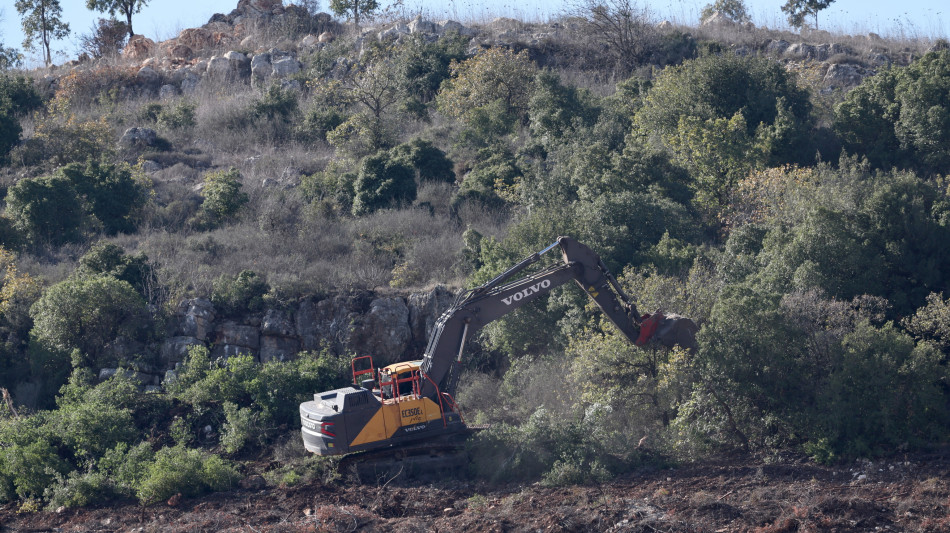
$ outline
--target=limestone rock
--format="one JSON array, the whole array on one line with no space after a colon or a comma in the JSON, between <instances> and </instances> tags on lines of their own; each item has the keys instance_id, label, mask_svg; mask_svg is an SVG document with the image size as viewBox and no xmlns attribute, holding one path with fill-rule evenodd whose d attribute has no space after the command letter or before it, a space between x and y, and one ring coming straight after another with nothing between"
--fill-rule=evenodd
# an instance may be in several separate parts
<instances>
[{"instance_id":1,"label":"limestone rock","mask_svg":"<svg viewBox=\"0 0 950 533\"><path fill-rule=\"evenodd\" d=\"M261 333L264 335L291 336L296 333L295 324L289 315L283 311L270 309L265 312L261 325Z\"/></svg>"},{"instance_id":2,"label":"limestone rock","mask_svg":"<svg viewBox=\"0 0 950 533\"><path fill-rule=\"evenodd\" d=\"M178 95L178 89L173 85L169 84L165 84L160 87L159 92L159 98L165 100L173 98Z\"/></svg>"},{"instance_id":3,"label":"limestone rock","mask_svg":"<svg viewBox=\"0 0 950 533\"><path fill-rule=\"evenodd\" d=\"M453 293L443 286L439 285L427 293L415 293L408 296L407 301L409 312L409 321L414 345L417 351L424 350L429 338L434 330L436 322L443 312L450 307L455 297Z\"/></svg>"},{"instance_id":4,"label":"limestone rock","mask_svg":"<svg viewBox=\"0 0 950 533\"><path fill-rule=\"evenodd\" d=\"M228 60L232 71L242 76L247 76L250 72L250 65L251 61L245 54L235 51L230 51L224 54L224 58Z\"/></svg>"},{"instance_id":5,"label":"limestone rock","mask_svg":"<svg viewBox=\"0 0 950 533\"><path fill-rule=\"evenodd\" d=\"M854 87L861 84L865 77L871 74L868 70L858 65L850 64L831 64L825 74L823 80L826 85L833 87Z\"/></svg>"},{"instance_id":6,"label":"limestone rock","mask_svg":"<svg viewBox=\"0 0 950 533\"><path fill-rule=\"evenodd\" d=\"M143 60L153 54L156 48L155 42L141 35L134 35L128 42L123 50L122 55L125 58L137 61Z\"/></svg>"},{"instance_id":7,"label":"limestone rock","mask_svg":"<svg viewBox=\"0 0 950 533\"><path fill-rule=\"evenodd\" d=\"M120 146L127 148L145 148L153 146L157 143L158 136L155 130L148 128L131 127L126 130L119 141Z\"/></svg>"},{"instance_id":8,"label":"limestone rock","mask_svg":"<svg viewBox=\"0 0 950 533\"><path fill-rule=\"evenodd\" d=\"M434 23L428 20L423 19L420 14L413 19L413 20L409 22L408 27L409 33L414 34L420 33L427 34L435 34L439 33L439 27Z\"/></svg>"},{"instance_id":9,"label":"limestone rock","mask_svg":"<svg viewBox=\"0 0 950 533\"><path fill-rule=\"evenodd\" d=\"M272 76L280 78L290 76L300 71L301 67L299 61L291 57L285 57L272 62Z\"/></svg>"},{"instance_id":10,"label":"limestone rock","mask_svg":"<svg viewBox=\"0 0 950 533\"><path fill-rule=\"evenodd\" d=\"M162 345L160 351L160 358L161 362L165 368L171 368L175 366L175 363L183 362L187 356L189 348L193 346L202 346L205 344L195 337L183 336L178 337L172 337L165 340Z\"/></svg>"},{"instance_id":11,"label":"limestone rock","mask_svg":"<svg viewBox=\"0 0 950 533\"><path fill-rule=\"evenodd\" d=\"M182 45L188 47L193 50L204 50L214 45L214 38L212 32L205 28L190 28L182 31L176 39L177 45Z\"/></svg>"},{"instance_id":12,"label":"limestone rock","mask_svg":"<svg viewBox=\"0 0 950 533\"><path fill-rule=\"evenodd\" d=\"M260 347L260 331L253 326L241 325L229 321L218 325L215 329L215 344L221 344L230 345L248 348L256 350Z\"/></svg>"},{"instance_id":13,"label":"limestone rock","mask_svg":"<svg viewBox=\"0 0 950 533\"><path fill-rule=\"evenodd\" d=\"M765 50L767 54L777 56L783 55L791 45L789 42L781 39L776 40L770 40L766 45Z\"/></svg>"},{"instance_id":14,"label":"limestone rock","mask_svg":"<svg viewBox=\"0 0 950 533\"><path fill-rule=\"evenodd\" d=\"M285 361L294 359L300 350L300 343L295 337L289 337L269 335L263 335L260 340L260 359L261 363L273 361Z\"/></svg>"},{"instance_id":15,"label":"limestone rock","mask_svg":"<svg viewBox=\"0 0 950 533\"><path fill-rule=\"evenodd\" d=\"M735 21L726 15L718 11L716 11L701 21L701 26L716 27L730 27L736 25Z\"/></svg>"},{"instance_id":16,"label":"limestone rock","mask_svg":"<svg viewBox=\"0 0 950 533\"><path fill-rule=\"evenodd\" d=\"M363 316L359 324L354 325L350 343L350 349L359 355L372 355L376 364L381 365L399 361L407 350L412 339L412 334L409 323L409 311L404 299L396 297L385 297L376 299L371 302L369 312Z\"/></svg>"},{"instance_id":17,"label":"limestone rock","mask_svg":"<svg viewBox=\"0 0 950 533\"><path fill-rule=\"evenodd\" d=\"M209 300L200 298L184 300L180 302L176 310L176 316L178 319L176 333L181 336L186 336L193 337L201 341L208 341L213 330L215 315L213 306Z\"/></svg>"},{"instance_id":18,"label":"limestone rock","mask_svg":"<svg viewBox=\"0 0 950 533\"><path fill-rule=\"evenodd\" d=\"M138 70L136 77L137 82L142 85L148 87L158 87L161 82L161 75L151 67L145 66Z\"/></svg>"},{"instance_id":19,"label":"limestone rock","mask_svg":"<svg viewBox=\"0 0 950 533\"><path fill-rule=\"evenodd\" d=\"M445 34L443 33L455 32L463 36L473 37L477 34L476 30L469 28L454 20L447 20L440 23L440 33Z\"/></svg>"}]
</instances>

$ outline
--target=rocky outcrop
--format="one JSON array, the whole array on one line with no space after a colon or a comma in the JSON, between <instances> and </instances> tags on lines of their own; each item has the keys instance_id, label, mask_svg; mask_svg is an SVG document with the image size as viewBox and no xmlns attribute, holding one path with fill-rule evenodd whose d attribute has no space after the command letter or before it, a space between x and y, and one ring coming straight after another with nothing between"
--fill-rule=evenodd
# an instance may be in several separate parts
<instances>
[{"instance_id":1,"label":"rocky outcrop","mask_svg":"<svg viewBox=\"0 0 950 533\"><path fill-rule=\"evenodd\" d=\"M238 355L250 355L261 362L291 360L301 351L327 349L339 355L372 355L376 364L380 365L421 356L438 318L453 302L455 295L445 287L437 286L433 290L401 296L376 294L367 291L336 295L320 299L308 298L289 309L268 309L262 313L236 318L219 319L210 301L198 298L182 301L177 308L167 338L160 346L158 376L173 369L186 358L189 349L194 346L206 346L214 357L228 358Z\"/></svg>"}]
</instances>

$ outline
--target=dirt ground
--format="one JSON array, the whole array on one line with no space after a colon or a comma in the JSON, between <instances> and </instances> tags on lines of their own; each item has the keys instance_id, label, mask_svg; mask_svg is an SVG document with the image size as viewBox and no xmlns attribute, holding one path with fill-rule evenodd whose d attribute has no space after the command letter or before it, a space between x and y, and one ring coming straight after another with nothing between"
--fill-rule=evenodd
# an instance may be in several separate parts
<instances>
[{"instance_id":1,"label":"dirt ground","mask_svg":"<svg viewBox=\"0 0 950 533\"><path fill-rule=\"evenodd\" d=\"M18 513L15 505L0 506L0 532L84 531L165 532L223 531L236 532L418 532L463 531L467 533L539 531L672 532L917 531L950 532L950 450L935 453L824 467L798 460L764 462L753 459L732 459L636 473L603 485L546 488L536 484L500 487L459 481L399 486L345 483L324 486L318 483L287 488L239 489L195 499L172 498L169 502L144 507L132 502L107 507L64 510L60 512Z\"/></svg>"}]
</instances>

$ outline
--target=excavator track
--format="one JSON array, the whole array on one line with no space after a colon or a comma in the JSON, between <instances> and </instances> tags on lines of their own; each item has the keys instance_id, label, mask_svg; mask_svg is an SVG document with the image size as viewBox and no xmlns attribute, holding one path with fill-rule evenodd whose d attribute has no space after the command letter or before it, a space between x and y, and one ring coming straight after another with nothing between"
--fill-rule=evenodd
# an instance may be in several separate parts
<instances>
[{"instance_id":1,"label":"excavator track","mask_svg":"<svg viewBox=\"0 0 950 533\"><path fill-rule=\"evenodd\" d=\"M366 484L383 484L395 481L435 481L464 474L468 464L468 458L464 452L465 442L469 436L489 426L469 426L463 431L433 439L397 445L382 449L355 453L344 456L338 464L338 472L346 479Z\"/></svg>"}]
</instances>

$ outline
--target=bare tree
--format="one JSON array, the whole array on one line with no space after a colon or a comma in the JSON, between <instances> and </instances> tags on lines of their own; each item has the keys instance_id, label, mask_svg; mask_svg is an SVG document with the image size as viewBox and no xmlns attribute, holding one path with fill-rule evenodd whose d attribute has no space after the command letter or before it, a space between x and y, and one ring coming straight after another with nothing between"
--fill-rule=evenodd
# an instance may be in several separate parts
<instances>
[{"instance_id":1,"label":"bare tree","mask_svg":"<svg viewBox=\"0 0 950 533\"><path fill-rule=\"evenodd\" d=\"M579 0L569 8L569 13L584 20L593 34L597 36L615 62L616 67L623 72L630 72L635 67L648 61L651 56L651 48L658 38L658 32L647 9L639 7L635 0Z\"/></svg>"}]
</instances>

